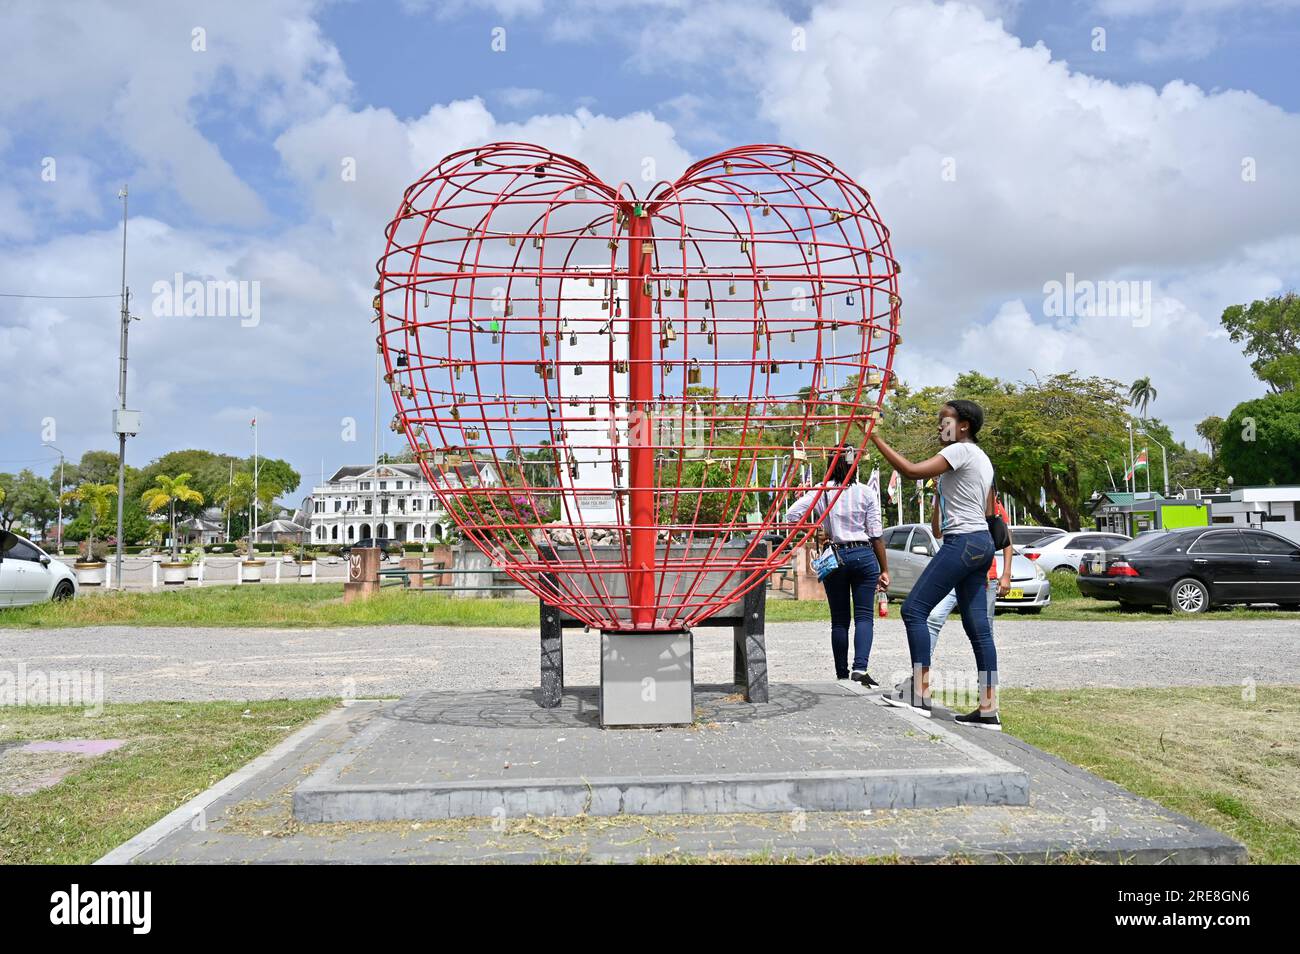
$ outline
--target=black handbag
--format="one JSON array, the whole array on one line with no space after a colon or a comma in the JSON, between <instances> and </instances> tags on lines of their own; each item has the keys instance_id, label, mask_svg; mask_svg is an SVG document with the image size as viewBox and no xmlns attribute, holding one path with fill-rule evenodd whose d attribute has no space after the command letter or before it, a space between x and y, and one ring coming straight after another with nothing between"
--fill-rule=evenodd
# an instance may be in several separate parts
<instances>
[{"instance_id":1,"label":"black handbag","mask_svg":"<svg viewBox=\"0 0 1300 954\"><path fill-rule=\"evenodd\" d=\"M987 525L995 551L1001 551L1012 544L1010 532L1005 520L999 515L995 513L986 517ZM991 486L990 494L996 494L996 483Z\"/></svg>"}]
</instances>

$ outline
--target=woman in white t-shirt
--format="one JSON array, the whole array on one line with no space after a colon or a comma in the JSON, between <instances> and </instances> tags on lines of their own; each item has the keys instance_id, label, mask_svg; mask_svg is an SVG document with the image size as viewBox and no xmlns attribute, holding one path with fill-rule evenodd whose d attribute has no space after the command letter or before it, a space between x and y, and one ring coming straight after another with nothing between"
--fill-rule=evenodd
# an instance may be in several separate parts
<instances>
[{"instance_id":1,"label":"woman in white t-shirt","mask_svg":"<svg viewBox=\"0 0 1300 954\"><path fill-rule=\"evenodd\" d=\"M995 551L987 520L994 467L976 441L984 416L979 404L966 400L952 400L942 407L939 417L939 436L942 446L937 455L915 464L893 449L873 430L871 439L891 466L903 477L917 480L935 478L943 501L943 543L917 581L902 608L913 668L913 678L885 696L885 702L930 716L929 670L931 663L931 642L927 616L950 591L956 590L963 625L974 651L979 676L980 705L974 712L955 718L961 724L1000 730L997 703L997 659L986 607L986 572Z\"/></svg>"}]
</instances>

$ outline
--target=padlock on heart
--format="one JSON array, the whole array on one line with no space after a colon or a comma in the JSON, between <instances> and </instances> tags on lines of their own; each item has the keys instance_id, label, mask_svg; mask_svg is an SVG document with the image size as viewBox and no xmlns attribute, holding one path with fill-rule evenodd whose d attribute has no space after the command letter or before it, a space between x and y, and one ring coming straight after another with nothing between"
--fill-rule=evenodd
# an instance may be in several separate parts
<instances>
[{"instance_id":1,"label":"padlock on heart","mask_svg":"<svg viewBox=\"0 0 1300 954\"><path fill-rule=\"evenodd\" d=\"M697 162L675 181L658 183L639 198L627 183L610 187L579 162L531 144L501 143L451 154L405 191L389 228L373 305L395 405L394 429L404 432L451 522L506 573L543 599L602 631L679 631L699 622L761 583L815 527L820 506L774 543L767 541L811 467L829 465L848 447L857 461L887 393L900 326L899 272L888 234L866 191L822 156L781 146L746 146ZM443 449L473 444L453 473ZM818 484L831 506L842 488Z\"/></svg>"}]
</instances>

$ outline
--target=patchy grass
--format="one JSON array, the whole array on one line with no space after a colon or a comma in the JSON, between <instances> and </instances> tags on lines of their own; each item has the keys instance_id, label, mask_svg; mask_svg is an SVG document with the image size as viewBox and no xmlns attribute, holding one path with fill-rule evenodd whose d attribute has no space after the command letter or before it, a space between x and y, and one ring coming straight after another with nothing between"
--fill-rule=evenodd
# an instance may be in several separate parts
<instances>
[{"instance_id":1,"label":"patchy grass","mask_svg":"<svg viewBox=\"0 0 1300 954\"><path fill-rule=\"evenodd\" d=\"M372 599L343 604L341 582L320 584L220 586L157 592L114 592L85 596L72 601L0 610L0 628L49 628L117 625L146 626L301 627L332 627L403 624L517 627L539 626L539 606L533 599L453 599L442 594L413 592L396 588L386 589Z\"/></svg>"},{"instance_id":2,"label":"patchy grass","mask_svg":"<svg viewBox=\"0 0 1300 954\"><path fill-rule=\"evenodd\" d=\"M0 743L20 740L127 739L127 744L116 750L82 762L76 770L51 787L25 795L0 795L0 864L90 863L265 751L336 704L337 700L277 701L263 702L151 703L108 705L100 716L88 719L83 708L30 706L0 709Z\"/></svg>"},{"instance_id":3,"label":"patchy grass","mask_svg":"<svg viewBox=\"0 0 1300 954\"><path fill-rule=\"evenodd\" d=\"M343 605L341 583L314 584L221 586L154 592L112 592L84 596L74 601L0 610L0 628L52 628L117 625L310 628L382 625L433 625L479 627L538 627L539 605L531 598L477 598L455 599L440 593L414 592L391 586L372 599ZM1092 621L1185 619L1161 610L1121 612L1117 604L1080 597L1073 580L1054 581L1054 603L1039 616L1000 612L999 620L1053 620ZM770 598L767 605L767 620L772 623L830 621L826 601ZM1249 619L1282 618L1300 621L1300 612L1234 607L1193 619ZM889 604L889 618L898 619L901 603Z\"/></svg>"},{"instance_id":4,"label":"patchy grass","mask_svg":"<svg viewBox=\"0 0 1300 954\"><path fill-rule=\"evenodd\" d=\"M1300 863L1300 687L1261 687L1251 700L1247 686L1217 688L1040 690L1004 689L1001 699L1005 727L1017 737L1246 843L1253 863Z\"/></svg>"}]
</instances>

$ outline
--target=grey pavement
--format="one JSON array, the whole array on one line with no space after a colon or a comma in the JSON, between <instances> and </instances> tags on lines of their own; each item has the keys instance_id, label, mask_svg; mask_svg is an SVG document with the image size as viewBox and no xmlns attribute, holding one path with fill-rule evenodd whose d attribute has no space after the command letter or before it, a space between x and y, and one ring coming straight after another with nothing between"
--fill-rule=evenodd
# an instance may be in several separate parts
<instances>
[{"instance_id":1,"label":"grey pavement","mask_svg":"<svg viewBox=\"0 0 1300 954\"><path fill-rule=\"evenodd\" d=\"M759 813L537 817L500 811L490 817L416 821L302 823L292 813L292 795L300 783L382 719L402 716L390 706L364 701L329 713L253 764L106 856L107 863L407 863L461 861L518 862L554 861L631 862L684 856L784 858L832 855L922 861L964 858L980 861L1104 860L1149 863L1231 863L1245 861L1245 849L1229 838L1048 755L1010 736L951 726L992 757L1015 765L1029 776L1029 804L832 811L787 811ZM575 732L602 736L607 740L654 737L654 730L601 730L590 724L576 728L555 710L540 710L536 721L506 731L576 739ZM705 731L727 735L728 727L662 730L685 737ZM451 728L454 714L440 710L431 716ZM879 716L908 724L903 713L888 709ZM880 705L870 696L853 700L864 707ZM772 721L799 717L797 712L782 711ZM430 718L428 709L407 716Z\"/></svg>"},{"instance_id":2,"label":"grey pavement","mask_svg":"<svg viewBox=\"0 0 1300 954\"><path fill-rule=\"evenodd\" d=\"M340 629L142 628L115 626L68 629L0 630L0 670L100 670L104 676L107 701L180 700L398 696L421 690L472 690L525 688L538 685L538 635L530 630L415 626L385 626ZM1300 620L1159 620L1108 622L1075 622L998 618L997 639L1003 686L1041 688L1237 685L1248 678L1260 684L1300 684ZM827 623L770 623L766 637L771 682L819 682L833 678ZM729 630L700 630L695 641L696 681L702 684L728 682L733 674ZM575 630L564 634L567 685L596 685L599 680L599 634ZM881 681L908 668L908 660L901 621L877 620L871 670ZM936 665L956 682L973 676L970 649L958 623L953 619L942 635Z\"/></svg>"}]
</instances>

